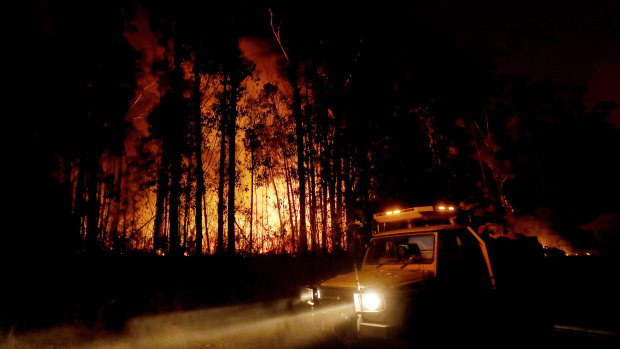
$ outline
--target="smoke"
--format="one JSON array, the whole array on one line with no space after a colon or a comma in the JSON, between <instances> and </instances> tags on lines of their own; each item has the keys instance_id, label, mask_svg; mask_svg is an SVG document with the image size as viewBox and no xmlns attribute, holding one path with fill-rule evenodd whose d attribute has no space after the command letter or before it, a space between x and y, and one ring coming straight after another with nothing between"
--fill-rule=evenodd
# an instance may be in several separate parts
<instances>
[{"instance_id":1,"label":"smoke","mask_svg":"<svg viewBox=\"0 0 620 349\"><path fill-rule=\"evenodd\" d=\"M255 64L256 73L264 83L269 83L278 86L279 89L283 91L287 91L291 88L286 78L282 76L281 63L282 59L284 58L282 54L275 50L274 46L270 42L263 39L247 37L243 37L239 39L239 47L244 57L251 61Z\"/></svg>"},{"instance_id":2,"label":"smoke","mask_svg":"<svg viewBox=\"0 0 620 349\"><path fill-rule=\"evenodd\" d=\"M136 18L132 21L123 34L124 37L139 55L136 61L136 87L135 96L127 113L126 118L131 124L135 134L129 137L126 146L130 155L140 146L139 142L140 138L148 136L148 129L149 125L146 118L159 103L160 101L159 85L157 79L152 70L152 67L155 62L163 60L165 53L165 48L158 44L158 40L152 31L149 24L148 15L143 8L138 7L136 13Z\"/></svg>"},{"instance_id":3,"label":"smoke","mask_svg":"<svg viewBox=\"0 0 620 349\"><path fill-rule=\"evenodd\" d=\"M518 217L514 216L508 218L507 230L508 236L521 235L531 237L536 237L543 247L556 248L570 254L573 250L573 245L552 228L550 223L546 221L533 216L522 216Z\"/></svg>"},{"instance_id":4,"label":"smoke","mask_svg":"<svg viewBox=\"0 0 620 349\"><path fill-rule=\"evenodd\" d=\"M592 231L598 244L602 250L601 252L612 255L619 255L620 249L620 213L604 213L593 220L590 223L582 225L581 228L585 230Z\"/></svg>"},{"instance_id":5,"label":"smoke","mask_svg":"<svg viewBox=\"0 0 620 349\"><path fill-rule=\"evenodd\" d=\"M295 300L282 300L271 304L252 304L182 312L162 315L138 317L130 321L123 334L114 334L102 332L80 330L76 328L62 327L16 336L10 333L4 341L0 341L0 348L11 349L15 348L32 349L36 348L115 349L133 349L194 348L287 348L304 347L319 344L327 338L329 334L317 320L312 310L298 311L293 310ZM336 325L352 319L354 312L352 305L339 305L322 310L323 320Z\"/></svg>"}]
</instances>

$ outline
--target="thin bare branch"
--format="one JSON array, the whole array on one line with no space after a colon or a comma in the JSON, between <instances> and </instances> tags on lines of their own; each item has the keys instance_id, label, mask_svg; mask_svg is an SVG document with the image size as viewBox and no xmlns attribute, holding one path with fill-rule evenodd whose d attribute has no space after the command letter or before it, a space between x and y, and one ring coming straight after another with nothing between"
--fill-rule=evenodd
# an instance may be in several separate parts
<instances>
[{"instance_id":1,"label":"thin bare branch","mask_svg":"<svg viewBox=\"0 0 620 349\"><path fill-rule=\"evenodd\" d=\"M271 9L272 8L269 8L270 16L270 25L276 39L287 61L291 61L290 60L282 44L279 32L279 28L277 29L274 27L273 22L273 13Z\"/></svg>"}]
</instances>

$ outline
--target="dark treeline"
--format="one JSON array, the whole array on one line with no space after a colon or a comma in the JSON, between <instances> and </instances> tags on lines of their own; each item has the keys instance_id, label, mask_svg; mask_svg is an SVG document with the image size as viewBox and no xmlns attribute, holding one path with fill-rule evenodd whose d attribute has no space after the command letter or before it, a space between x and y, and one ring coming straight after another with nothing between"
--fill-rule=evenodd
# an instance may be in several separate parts
<instances>
[{"instance_id":1,"label":"dark treeline","mask_svg":"<svg viewBox=\"0 0 620 349\"><path fill-rule=\"evenodd\" d=\"M61 4L37 2L21 10L24 18L15 28L23 37L12 51L23 74L15 86L21 107L6 118L11 119L4 170L10 177L9 223L2 232L2 247L11 255L56 255L141 252L174 255L333 252L352 250L354 243L371 235L373 213L397 205L422 205L450 200L483 219L501 220L509 216L535 216L562 229L572 229L604 212L618 210L618 130L605 120L616 104L603 101L590 111L583 106L584 86L556 86L553 81L497 74L492 50L471 51L455 34L432 23L436 9L425 7L389 6L377 9L318 1L301 7L285 1L239 1L221 4L188 2L72 1ZM148 136L139 133L127 114L143 95L138 85L145 53L130 45L125 34L138 31L135 20L143 13L147 14L150 29L164 53L147 69L156 80L158 100L146 116ZM278 83L262 81L255 63L241 53L239 41L249 38L263 44L266 51L279 58ZM139 144L133 155L127 144Z\"/></svg>"}]
</instances>

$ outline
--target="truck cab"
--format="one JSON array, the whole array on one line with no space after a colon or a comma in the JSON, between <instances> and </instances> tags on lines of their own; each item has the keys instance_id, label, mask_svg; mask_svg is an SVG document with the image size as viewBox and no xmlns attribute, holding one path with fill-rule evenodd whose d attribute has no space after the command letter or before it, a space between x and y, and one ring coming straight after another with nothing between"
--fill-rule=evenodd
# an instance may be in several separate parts
<instances>
[{"instance_id":1,"label":"truck cab","mask_svg":"<svg viewBox=\"0 0 620 349\"><path fill-rule=\"evenodd\" d=\"M453 325L458 328L463 323L468 323L483 311L483 302L495 289L493 273L484 241L469 227L455 223L456 211L452 205L414 207L375 214L376 232L370 240L361 268L351 273L342 274L323 282L307 294L316 309L329 304L349 303L355 314L353 318L355 331L359 337L391 338L399 336L428 333L429 329Z\"/></svg>"}]
</instances>

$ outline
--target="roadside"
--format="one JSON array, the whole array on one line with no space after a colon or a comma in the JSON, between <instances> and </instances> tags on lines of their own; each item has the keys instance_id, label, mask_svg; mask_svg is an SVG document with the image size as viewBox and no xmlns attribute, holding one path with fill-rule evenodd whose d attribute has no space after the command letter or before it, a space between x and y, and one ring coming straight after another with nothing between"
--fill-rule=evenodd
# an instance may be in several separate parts
<instances>
[{"instance_id":1,"label":"roadside","mask_svg":"<svg viewBox=\"0 0 620 349\"><path fill-rule=\"evenodd\" d=\"M135 344L146 333L156 334L155 338L176 348L206 347L229 347L238 340L242 347L269 348L279 336L290 336L297 331L307 332L306 341L287 342L294 347L342 347L342 344L325 334L310 331L305 314L295 312L291 306L303 286L352 268L349 257L334 258L273 256L222 258L216 257L173 259L140 256L120 258L103 258L96 260L70 260L49 262L26 274L15 274L3 291L2 303L3 329L0 333L0 348L85 348L97 343ZM523 300L536 299L553 323L553 333L542 342L552 346L582 344L592 348L605 348L617 343L620 286L614 283L616 274L613 261L599 256L546 258L540 271L546 286L537 294L528 294ZM231 328L225 327L228 321L246 325L235 330L253 329L255 337L239 337ZM215 338L213 329L229 328L228 336ZM183 346L167 343L185 337ZM158 348L159 343L145 342L144 347Z\"/></svg>"}]
</instances>

